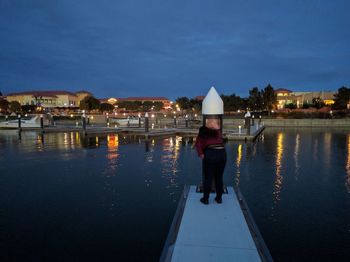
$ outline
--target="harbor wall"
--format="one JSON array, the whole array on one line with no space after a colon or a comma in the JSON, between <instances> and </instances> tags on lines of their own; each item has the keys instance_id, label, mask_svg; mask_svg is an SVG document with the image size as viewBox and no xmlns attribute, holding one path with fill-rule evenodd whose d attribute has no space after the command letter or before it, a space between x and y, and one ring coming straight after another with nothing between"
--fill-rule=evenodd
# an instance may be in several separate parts
<instances>
[{"instance_id":1,"label":"harbor wall","mask_svg":"<svg viewBox=\"0 0 350 262\"><path fill-rule=\"evenodd\" d=\"M330 127L350 127L350 118L336 119L284 119L268 118L264 118L260 121L267 127ZM236 129L239 125L244 126L244 119L232 118L224 118L224 129ZM156 120L155 118L149 118L150 124L154 123L163 125L165 124L169 125L173 125L174 121L172 118L160 118ZM93 119L90 119L90 123L94 125L106 125L106 120L105 116L101 115L93 115ZM58 120L56 124L70 125L74 125L78 121L80 126L80 120ZM202 124L190 122L188 127L197 128ZM178 119L177 124L184 127L185 123L184 119ZM254 124L259 123L259 119L257 117ZM110 122L111 124L114 122L111 118Z\"/></svg>"},{"instance_id":2,"label":"harbor wall","mask_svg":"<svg viewBox=\"0 0 350 262\"><path fill-rule=\"evenodd\" d=\"M262 123L267 127L328 127L350 127L350 119L273 119L263 118ZM244 126L244 119L224 119L224 128L237 128L239 125ZM255 119L255 123L259 123L259 119Z\"/></svg>"}]
</instances>

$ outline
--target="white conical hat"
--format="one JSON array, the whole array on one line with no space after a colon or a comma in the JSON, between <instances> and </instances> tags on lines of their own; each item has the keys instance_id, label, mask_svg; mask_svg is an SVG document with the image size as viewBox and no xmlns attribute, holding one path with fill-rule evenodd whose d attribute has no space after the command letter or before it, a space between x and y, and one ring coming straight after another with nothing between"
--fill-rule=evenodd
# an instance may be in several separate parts
<instances>
[{"instance_id":1,"label":"white conical hat","mask_svg":"<svg viewBox=\"0 0 350 262\"><path fill-rule=\"evenodd\" d=\"M224 113L223 106L223 102L221 98L214 87L211 87L209 91L204 99L202 103L202 115L223 115Z\"/></svg>"}]
</instances>

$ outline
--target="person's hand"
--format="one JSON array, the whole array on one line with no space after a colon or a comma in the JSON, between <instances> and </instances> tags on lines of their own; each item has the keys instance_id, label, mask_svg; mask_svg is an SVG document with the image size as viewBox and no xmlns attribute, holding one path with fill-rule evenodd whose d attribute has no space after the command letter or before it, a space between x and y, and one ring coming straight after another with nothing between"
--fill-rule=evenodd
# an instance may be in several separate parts
<instances>
[{"instance_id":1,"label":"person's hand","mask_svg":"<svg viewBox=\"0 0 350 262\"><path fill-rule=\"evenodd\" d=\"M204 159L204 154L201 154L199 157L202 159Z\"/></svg>"}]
</instances>

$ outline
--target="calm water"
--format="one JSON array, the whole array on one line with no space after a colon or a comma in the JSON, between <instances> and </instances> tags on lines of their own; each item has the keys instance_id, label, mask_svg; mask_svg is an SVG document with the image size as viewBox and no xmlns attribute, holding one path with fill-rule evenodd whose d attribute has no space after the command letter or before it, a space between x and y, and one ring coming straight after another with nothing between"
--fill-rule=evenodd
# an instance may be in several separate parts
<instances>
[{"instance_id":1,"label":"calm water","mask_svg":"<svg viewBox=\"0 0 350 262\"><path fill-rule=\"evenodd\" d=\"M24 133L20 143L15 132L0 131L1 224L2 261L16 260L29 261L55 260L60 261L158 261L184 184L198 184L201 176L200 162L187 139L179 137L152 140L147 143L139 138L113 135L83 138L77 133L47 134L43 138L34 133ZM263 236L275 261L319 261L323 260L350 261L350 130L292 129L278 130L268 129L260 139L254 143L227 142L228 160L224 181L226 185L239 184Z\"/></svg>"}]
</instances>

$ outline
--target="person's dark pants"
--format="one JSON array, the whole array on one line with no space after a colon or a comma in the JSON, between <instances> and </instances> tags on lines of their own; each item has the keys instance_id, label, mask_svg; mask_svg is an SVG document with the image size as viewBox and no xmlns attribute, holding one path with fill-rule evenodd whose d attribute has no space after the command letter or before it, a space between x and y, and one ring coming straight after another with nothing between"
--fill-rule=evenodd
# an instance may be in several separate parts
<instances>
[{"instance_id":1,"label":"person's dark pants","mask_svg":"<svg viewBox=\"0 0 350 262\"><path fill-rule=\"evenodd\" d=\"M209 199L209 195L211 190L212 182L213 178L215 182L216 196L219 199L221 199L223 191L223 175L226 163L226 153L225 149L217 149L207 148L204 153L203 166L203 183L204 199Z\"/></svg>"}]
</instances>

